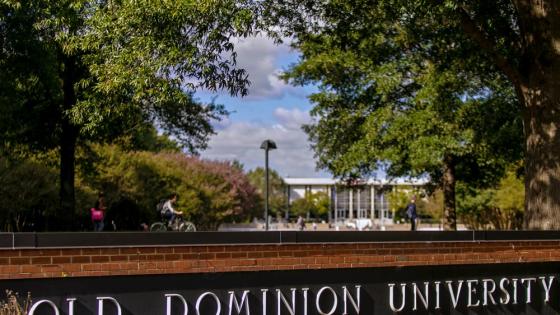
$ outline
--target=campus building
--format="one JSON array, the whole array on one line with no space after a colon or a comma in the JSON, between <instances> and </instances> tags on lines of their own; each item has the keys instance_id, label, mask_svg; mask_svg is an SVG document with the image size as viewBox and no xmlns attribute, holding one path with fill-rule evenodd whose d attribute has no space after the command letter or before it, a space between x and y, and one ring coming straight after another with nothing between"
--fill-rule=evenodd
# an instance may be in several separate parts
<instances>
[{"instance_id":1,"label":"campus building","mask_svg":"<svg viewBox=\"0 0 560 315\"><path fill-rule=\"evenodd\" d=\"M331 201L331 212L329 216L329 221L336 224L359 219L370 219L376 226L381 226L393 224L393 209L389 202L388 194L395 189L413 192L414 188L423 186L426 182L419 180L395 180L391 181L373 180L372 179L355 181L350 186L347 182L328 178L292 178L288 177L283 179L287 187L287 196L289 204L298 199L303 198L308 194L312 194L320 192L326 193L329 197Z\"/></svg>"}]
</instances>

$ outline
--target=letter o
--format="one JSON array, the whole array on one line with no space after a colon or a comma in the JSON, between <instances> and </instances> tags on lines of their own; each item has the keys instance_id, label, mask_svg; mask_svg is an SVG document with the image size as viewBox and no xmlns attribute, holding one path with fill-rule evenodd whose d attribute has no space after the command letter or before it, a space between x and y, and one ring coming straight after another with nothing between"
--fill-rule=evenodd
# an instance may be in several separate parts
<instances>
[{"instance_id":1,"label":"letter o","mask_svg":"<svg viewBox=\"0 0 560 315\"><path fill-rule=\"evenodd\" d=\"M216 315L220 315L221 311L221 303L218 297L214 293L210 292L206 292L202 294L201 294L197 300L196 305L196 309L197 315L200 315L200 305L203 299L204 298L209 295L213 297L216 302L217 306Z\"/></svg>"},{"instance_id":2,"label":"letter o","mask_svg":"<svg viewBox=\"0 0 560 315\"><path fill-rule=\"evenodd\" d=\"M52 301L48 300L41 300L33 304L29 311L28 315L33 315L36 310L38 307L40 305L44 303L48 304L55 312L55 315L60 315L60 313L57 307Z\"/></svg>"},{"instance_id":3,"label":"letter o","mask_svg":"<svg viewBox=\"0 0 560 315\"><path fill-rule=\"evenodd\" d=\"M336 293L332 288L327 286L320 289L317 294L316 299L316 306L317 312L321 315L333 315L336 310L338 302L338 299ZM325 290L327 290L331 292L334 298L334 302L332 307L328 313L325 313L321 308L320 303L319 305L320 298L322 294Z\"/></svg>"}]
</instances>

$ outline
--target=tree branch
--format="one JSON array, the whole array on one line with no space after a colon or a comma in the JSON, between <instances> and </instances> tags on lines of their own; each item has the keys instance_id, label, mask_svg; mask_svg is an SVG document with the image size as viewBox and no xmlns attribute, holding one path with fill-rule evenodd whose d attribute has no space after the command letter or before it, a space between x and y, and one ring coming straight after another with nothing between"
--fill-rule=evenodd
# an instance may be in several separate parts
<instances>
[{"instance_id":1,"label":"tree branch","mask_svg":"<svg viewBox=\"0 0 560 315\"><path fill-rule=\"evenodd\" d=\"M511 64L496 48L496 44L478 27L464 8L460 8L459 13L461 20L461 24L466 34L480 46L483 50L487 52L499 69L516 85L520 85L523 78L516 67Z\"/></svg>"}]
</instances>

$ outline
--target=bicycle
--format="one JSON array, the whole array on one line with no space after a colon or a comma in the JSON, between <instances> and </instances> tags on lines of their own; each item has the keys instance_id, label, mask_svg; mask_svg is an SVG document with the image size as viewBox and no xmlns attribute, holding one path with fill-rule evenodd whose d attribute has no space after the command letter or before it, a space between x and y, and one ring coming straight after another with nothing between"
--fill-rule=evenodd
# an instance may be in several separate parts
<instances>
[{"instance_id":1,"label":"bicycle","mask_svg":"<svg viewBox=\"0 0 560 315\"><path fill-rule=\"evenodd\" d=\"M150 231L153 232L179 231L180 232L196 232L196 227L193 223L189 221L185 221L183 217L179 215L177 215L173 223L170 226L167 222L163 221L153 223L150 227Z\"/></svg>"}]
</instances>

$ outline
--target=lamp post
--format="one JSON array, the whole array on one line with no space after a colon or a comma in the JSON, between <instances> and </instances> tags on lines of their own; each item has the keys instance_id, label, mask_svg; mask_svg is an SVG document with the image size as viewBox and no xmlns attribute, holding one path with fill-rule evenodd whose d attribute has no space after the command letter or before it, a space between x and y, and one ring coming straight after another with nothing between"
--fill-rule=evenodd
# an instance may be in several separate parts
<instances>
[{"instance_id":1,"label":"lamp post","mask_svg":"<svg viewBox=\"0 0 560 315\"><path fill-rule=\"evenodd\" d=\"M264 141L263 141L260 147L260 148L265 150L265 230L268 231L269 229L268 214L269 192L269 172L268 159L269 161L268 154L269 150L272 150L277 149L275 142L269 139L268 139Z\"/></svg>"}]
</instances>

